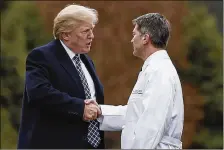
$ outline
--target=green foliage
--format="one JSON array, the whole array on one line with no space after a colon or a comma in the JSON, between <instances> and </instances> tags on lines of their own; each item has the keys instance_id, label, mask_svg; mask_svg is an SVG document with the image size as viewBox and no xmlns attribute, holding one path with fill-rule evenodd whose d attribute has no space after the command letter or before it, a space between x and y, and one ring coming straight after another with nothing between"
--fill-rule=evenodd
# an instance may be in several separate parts
<instances>
[{"instance_id":1,"label":"green foliage","mask_svg":"<svg viewBox=\"0 0 224 150\"><path fill-rule=\"evenodd\" d=\"M9 118L9 115L7 109L3 108L1 108L1 146L0 148L3 149L15 149L16 147L17 139L17 135L15 130L12 126L11 123L8 118Z\"/></svg>"},{"instance_id":2,"label":"green foliage","mask_svg":"<svg viewBox=\"0 0 224 150\"><path fill-rule=\"evenodd\" d=\"M200 134L195 137L195 140L196 142L202 144L200 145L205 145L203 146L210 148L208 147L213 147L221 149L223 148L223 133L219 131L207 130L209 129L204 128L200 133Z\"/></svg>"},{"instance_id":3,"label":"green foliage","mask_svg":"<svg viewBox=\"0 0 224 150\"><path fill-rule=\"evenodd\" d=\"M216 22L215 17L209 14L206 7L193 7L191 6L190 10L189 15L184 18L184 33L185 37L186 53L187 57L190 64L189 70L186 71L185 78L199 88L202 96L204 96L205 100L205 115L204 124L197 136L195 138L195 142L199 145L205 145L201 148L223 148L222 143L223 123L222 121L223 117L222 113L223 113L223 95L222 60L222 36L217 30Z\"/></svg>"},{"instance_id":4,"label":"green foliage","mask_svg":"<svg viewBox=\"0 0 224 150\"><path fill-rule=\"evenodd\" d=\"M20 112L22 100L24 86L25 70L25 63L27 54L35 47L39 46L51 40L51 34L45 31L43 21L34 2L18 1L12 1L7 3L8 7L1 15L1 69L0 67L1 75L1 103L4 107L8 109L9 113L8 117L12 124L14 128L18 131L20 120ZM5 135L3 141L0 142L4 145L5 139L11 138L9 135ZM12 146L8 146L3 148L9 148ZM5 127L4 122L2 123Z\"/></svg>"}]
</instances>

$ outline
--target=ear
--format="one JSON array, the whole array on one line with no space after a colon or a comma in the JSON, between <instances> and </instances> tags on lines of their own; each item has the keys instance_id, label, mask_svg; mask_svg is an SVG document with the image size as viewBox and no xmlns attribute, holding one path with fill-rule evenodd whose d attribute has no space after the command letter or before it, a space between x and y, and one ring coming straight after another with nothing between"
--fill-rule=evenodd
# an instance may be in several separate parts
<instances>
[{"instance_id":1,"label":"ear","mask_svg":"<svg viewBox=\"0 0 224 150\"><path fill-rule=\"evenodd\" d=\"M148 34L144 34L146 35L143 35L142 40L143 38L143 44L148 44L146 43L150 42L150 38Z\"/></svg>"},{"instance_id":2,"label":"ear","mask_svg":"<svg viewBox=\"0 0 224 150\"><path fill-rule=\"evenodd\" d=\"M66 41L68 41L70 37L70 34L67 32L63 32L61 35L62 39Z\"/></svg>"}]
</instances>

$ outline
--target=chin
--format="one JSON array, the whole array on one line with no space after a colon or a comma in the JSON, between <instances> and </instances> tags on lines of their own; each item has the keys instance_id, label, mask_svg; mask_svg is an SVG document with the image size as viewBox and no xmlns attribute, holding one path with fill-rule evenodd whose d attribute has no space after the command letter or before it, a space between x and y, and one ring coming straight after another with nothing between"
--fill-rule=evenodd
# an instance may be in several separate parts
<instances>
[{"instance_id":1,"label":"chin","mask_svg":"<svg viewBox=\"0 0 224 150\"><path fill-rule=\"evenodd\" d=\"M133 55L136 57L141 58L138 52L137 51L133 51Z\"/></svg>"},{"instance_id":2,"label":"chin","mask_svg":"<svg viewBox=\"0 0 224 150\"><path fill-rule=\"evenodd\" d=\"M133 54L133 55L137 57L138 56L136 51L134 49Z\"/></svg>"},{"instance_id":3,"label":"chin","mask_svg":"<svg viewBox=\"0 0 224 150\"><path fill-rule=\"evenodd\" d=\"M86 53L90 52L90 48L88 49L84 49L83 48L82 53Z\"/></svg>"},{"instance_id":4,"label":"chin","mask_svg":"<svg viewBox=\"0 0 224 150\"><path fill-rule=\"evenodd\" d=\"M135 57L135 52L133 50L133 54Z\"/></svg>"}]
</instances>

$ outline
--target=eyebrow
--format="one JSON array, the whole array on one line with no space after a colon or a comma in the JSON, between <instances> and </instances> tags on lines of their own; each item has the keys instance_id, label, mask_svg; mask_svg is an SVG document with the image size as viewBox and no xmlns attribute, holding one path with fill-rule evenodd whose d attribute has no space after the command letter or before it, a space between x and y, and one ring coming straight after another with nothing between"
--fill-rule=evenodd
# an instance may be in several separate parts
<instances>
[{"instance_id":1,"label":"eyebrow","mask_svg":"<svg viewBox=\"0 0 224 150\"><path fill-rule=\"evenodd\" d=\"M82 30L93 30L93 27L83 27Z\"/></svg>"}]
</instances>

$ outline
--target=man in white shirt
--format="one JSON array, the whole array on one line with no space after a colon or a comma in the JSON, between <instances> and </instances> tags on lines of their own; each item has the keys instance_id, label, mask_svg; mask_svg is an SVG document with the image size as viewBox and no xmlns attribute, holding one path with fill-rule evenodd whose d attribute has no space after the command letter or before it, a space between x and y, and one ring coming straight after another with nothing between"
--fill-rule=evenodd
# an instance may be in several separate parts
<instances>
[{"instance_id":1,"label":"man in white shirt","mask_svg":"<svg viewBox=\"0 0 224 150\"><path fill-rule=\"evenodd\" d=\"M184 115L184 111L182 91L181 84L176 70L166 50L165 51L170 35L170 24L166 18L158 13L148 13L133 20L134 28L132 41L134 50L133 55L140 58L144 61L141 72L140 72L136 83L130 96L126 106L122 106L100 105L102 113L99 119L101 123L100 129L106 131L115 131L122 130L121 141L121 149L181 149L182 145L181 138L183 129ZM93 101L86 101L86 104L93 103L97 104Z\"/></svg>"}]
</instances>

